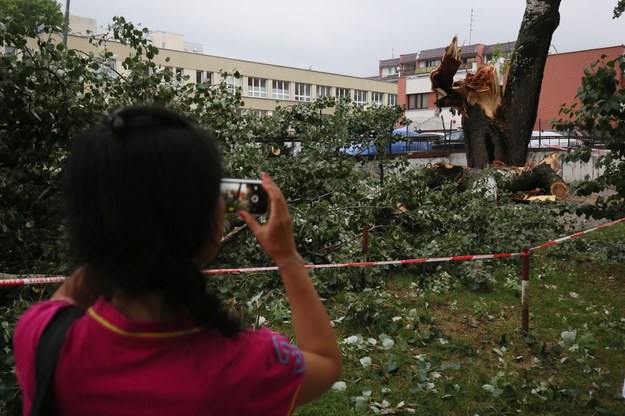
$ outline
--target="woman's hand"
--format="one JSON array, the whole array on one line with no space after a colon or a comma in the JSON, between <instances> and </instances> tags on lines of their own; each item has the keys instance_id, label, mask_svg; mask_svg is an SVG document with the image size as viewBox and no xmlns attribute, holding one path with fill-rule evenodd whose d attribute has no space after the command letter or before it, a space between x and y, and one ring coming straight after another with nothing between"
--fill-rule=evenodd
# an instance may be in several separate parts
<instances>
[{"instance_id":1,"label":"woman's hand","mask_svg":"<svg viewBox=\"0 0 625 416\"><path fill-rule=\"evenodd\" d=\"M93 279L89 279L88 272L88 268L85 266L79 266L65 281L56 291L52 296L50 300L63 300L71 303L81 308L86 309L94 303L100 295L100 290L95 283Z\"/></svg>"},{"instance_id":2,"label":"woman's hand","mask_svg":"<svg viewBox=\"0 0 625 416\"><path fill-rule=\"evenodd\" d=\"M278 265L284 264L289 261L298 256L297 250L292 229L292 222L286 201L281 191L267 173L262 173L262 185L268 195L270 203L270 215L267 223L262 225L251 215L247 212L239 210L238 215L245 220L248 227L253 233L263 249L274 261Z\"/></svg>"}]
</instances>

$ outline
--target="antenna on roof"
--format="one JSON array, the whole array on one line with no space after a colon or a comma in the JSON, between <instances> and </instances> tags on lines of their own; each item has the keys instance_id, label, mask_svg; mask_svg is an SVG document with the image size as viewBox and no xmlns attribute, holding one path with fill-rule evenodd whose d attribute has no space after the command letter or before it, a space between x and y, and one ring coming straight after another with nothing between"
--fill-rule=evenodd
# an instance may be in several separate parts
<instances>
[{"instance_id":1,"label":"antenna on roof","mask_svg":"<svg viewBox=\"0 0 625 416\"><path fill-rule=\"evenodd\" d=\"M474 10L475 9L471 8L470 23L469 40L469 45L471 45L472 34L473 30L473 20L474 16L477 16L474 14Z\"/></svg>"},{"instance_id":2,"label":"antenna on roof","mask_svg":"<svg viewBox=\"0 0 625 416\"><path fill-rule=\"evenodd\" d=\"M394 60L394 48L392 48L392 57Z\"/></svg>"}]
</instances>

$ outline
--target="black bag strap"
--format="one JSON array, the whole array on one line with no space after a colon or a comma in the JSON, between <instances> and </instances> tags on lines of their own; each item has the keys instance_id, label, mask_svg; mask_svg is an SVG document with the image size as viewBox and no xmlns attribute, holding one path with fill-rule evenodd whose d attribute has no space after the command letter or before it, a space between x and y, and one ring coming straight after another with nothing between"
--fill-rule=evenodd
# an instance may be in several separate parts
<instances>
[{"instance_id":1,"label":"black bag strap","mask_svg":"<svg viewBox=\"0 0 625 416\"><path fill-rule=\"evenodd\" d=\"M32 403L30 415L35 416L48 414L52 415L51 385L58 358L68 330L71 325L75 320L83 315L85 311L77 306L72 305L60 309L53 317L44 330L37 346L35 366L35 375L36 385L35 396Z\"/></svg>"}]
</instances>

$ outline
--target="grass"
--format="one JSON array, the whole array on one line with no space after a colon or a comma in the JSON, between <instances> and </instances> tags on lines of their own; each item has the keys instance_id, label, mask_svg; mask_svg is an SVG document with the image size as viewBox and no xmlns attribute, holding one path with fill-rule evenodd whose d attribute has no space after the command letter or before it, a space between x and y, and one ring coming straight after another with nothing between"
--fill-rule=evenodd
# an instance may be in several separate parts
<instances>
[{"instance_id":1,"label":"grass","mask_svg":"<svg viewBox=\"0 0 625 416\"><path fill-rule=\"evenodd\" d=\"M483 263L484 270L492 270L493 277L487 291L476 292L456 283L466 268L453 268L429 278L415 272L398 269L383 287L348 296L341 294L327 303L331 317L337 320L335 327L340 340L344 359L343 391L333 390L316 401L298 410L297 415L415 414L426 415L620 415L625 414L625 400L621 395L625 374L625 270L622 264L625 257L625 224L591 233L580 239L535 252L531 260L529 295L530 311L530 333L522 332L519 287L520 263L518 259ZM431 282L427 288L422 286L423 281Z\"/></svg>"}]
</instances>

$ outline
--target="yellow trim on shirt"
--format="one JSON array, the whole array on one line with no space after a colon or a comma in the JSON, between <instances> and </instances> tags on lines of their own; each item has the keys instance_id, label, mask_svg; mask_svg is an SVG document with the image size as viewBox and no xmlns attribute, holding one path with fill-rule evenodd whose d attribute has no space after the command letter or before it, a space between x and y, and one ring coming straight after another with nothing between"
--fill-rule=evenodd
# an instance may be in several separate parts
<instances>
[{"instance_id":1,"label":"yellow trim on shirt","mask_svg":"<svg viewBox=\"0 0 625 416\"><path fill-rule=\"evenodd\" d=\"M187 329L167 332L130 332L120 328L107 320L90 307L88 310L88 314L104 327L118 334L131 337L150 338L167 338L181 336L201 332L204 328L200 326Z\"/></svg>"},{"instance_id":2,"label":"yellow trim on shirt","mask_svg":"<svg viewBox=\"0 0 625 416\"><path fill-rule=\"evenodd\" d=\"M296 391L293 396L289 409L287 413L287 416L292 416L296 410L299 399L301 387L300 385Z\"/></svg>"}]
</instances>

